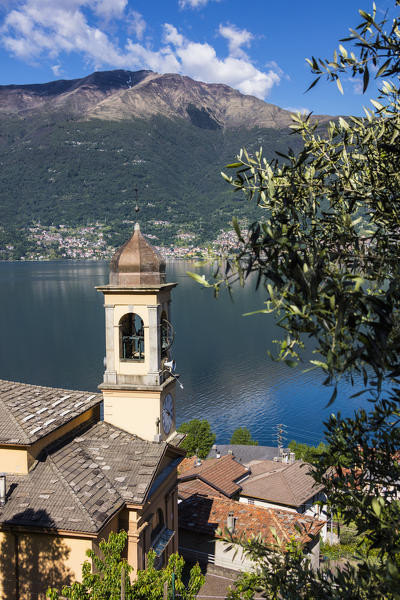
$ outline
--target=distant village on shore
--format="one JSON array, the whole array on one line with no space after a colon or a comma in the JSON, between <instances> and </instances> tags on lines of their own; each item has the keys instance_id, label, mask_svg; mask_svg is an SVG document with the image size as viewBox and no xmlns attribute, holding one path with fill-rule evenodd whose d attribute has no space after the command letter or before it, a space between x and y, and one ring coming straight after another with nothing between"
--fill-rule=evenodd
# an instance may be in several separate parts
<instances>
[{"instance_id":1,"label":"distant village on shore","mask_svg":"<svg viewBox=\"0 0 400 600\"><path fill-rule=\"evenodd\" d=\"M28 229L28 238L32 243L34 250L30 249L21 260L35 261L60 259L109 260L116 249L108 244L104 232L104 224L97 222L86 226L76 227L62 224L55 226L45 226L38 223ZM206 256L210 250L215 252L228 251L237 246L237 237L233 229L225 231L221 229L217 237L207 245L196 245L196 233L183 231L177 234L175 243L165 246L157 245L158 237L151 234L145 236L161 254L166 259L193 259ZM9 260L14 248L11 243L0 249L0 260ZM169 221L155 221L155 225L168 227Z\"/></svg>"}]
</instances>

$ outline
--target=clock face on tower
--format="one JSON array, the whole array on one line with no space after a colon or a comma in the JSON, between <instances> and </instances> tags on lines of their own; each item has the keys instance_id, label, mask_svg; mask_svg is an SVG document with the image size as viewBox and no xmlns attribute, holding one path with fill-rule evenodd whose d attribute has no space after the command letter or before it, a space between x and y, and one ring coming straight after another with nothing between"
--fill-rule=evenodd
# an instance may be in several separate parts
<instances>
[{"instance_id":1,"label":"clock face on tower","mask_svg":"<svg viewBox=\"0 0 400 600\"><path fill-rule=\"evenodd\" d=\"M165 434L169 434L172 425L174 413L174 402L171 394L169 392L165 397L163 402L162 413L162 423Z\"/></svg>"}]
</instances>

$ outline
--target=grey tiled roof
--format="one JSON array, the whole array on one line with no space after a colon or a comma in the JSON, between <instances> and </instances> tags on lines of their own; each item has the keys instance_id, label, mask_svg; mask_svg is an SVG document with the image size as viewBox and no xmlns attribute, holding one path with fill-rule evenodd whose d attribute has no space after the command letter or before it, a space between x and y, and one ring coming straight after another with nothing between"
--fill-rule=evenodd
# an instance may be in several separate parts
<instances>
[{"instance_id":1,"label":"grey tiled roof","mask_svg":"<svg viewBox=\"0 0 400 600\"><path fill-rule=\"evenodd\" d=\"M102 395L79 391L75 391L0 380L0 444L31 444L74 418L88 409L102 402Z\"/></svg>"},{"instance_id":2,"label":"grey tiled roof","mask_svg":"<svg viewBox=\"0 0 400 600\"><path fill-rule=\"evenodd\" d=\"M4 507L0 509L0 523L7 525L28 525L34 527L56 528L66 530L94 533L98 532L108 519L127 502L143 504L150 489L168 444L148 442L103 422L98 422L91 425L82 426L47 449L47 453L40 457L37 463L28 475L7 475L8 498Z\"/></svg>"},{"instance_id":3,"label":"grey tiled roof","mask_svg":"<svg viewBox=\"0 0 400 600\"><path fill-rule=\"evenodd\" d=\"M309 464L297 461L291 464L279 463L267 460L265 461L254 461L251 465L251 475L245 480L241 482L243 496L258 498L274 503L283 504L291 506L298 507L314 496L324 489L322 485L317 485L310 472L311 467Z\"/></svg>"},{"instance_id":4,"label":"grey tiled roof","mask_svg":"<svg viewBox=\"0 0 400 600\"><path fill-rule=\"evenodd\" d=\"M183 433L175 432L175 435L170 439L169 443L174 446L179 447L181 443L186 437L187 434Z\"/></svg>"},{"instance_id":5,"label":"grey tiled roof","mask_svg":"<svg viewBox=\"0 0 400 600\"><path fill-rule=\"evenodd\" d=\"M246 465L254 460L273 460L273 458L279 456L280 452L278 447L260 446L247 445L217 444L216 449L212 448L207 458L216 458L216 450L223 456L229 453L232 453L235 459L242 464Z\"/></svg>"}]
</instances>

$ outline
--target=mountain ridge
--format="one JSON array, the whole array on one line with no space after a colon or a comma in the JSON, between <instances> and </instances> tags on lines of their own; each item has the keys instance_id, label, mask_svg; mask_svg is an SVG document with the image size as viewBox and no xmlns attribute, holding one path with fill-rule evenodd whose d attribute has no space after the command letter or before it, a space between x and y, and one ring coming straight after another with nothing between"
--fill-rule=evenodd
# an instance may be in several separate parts
<instances>
[{"instance_id":1,"label":"mountain ridge","mask_svg":"<svg viewBox=\"0 0 400 600\"><path fill-rule=\"evenodd\" d=\"M69 80L57 80L49 83L0 86L0 114L27 114L44 110L69 110L83 118L98 118L102 120L123 120L133 118L147 118L157 115L172 118L177 116L188 120L192 119L186 108L191 105L197 110L205 112L221 127L288 127L291 121L291 112L252 96L243 94L224 84L210 84L194 80L189 77L171 73L161 75L151 71L135 71L116 70L95 72L86 77ZM330 117L319 115L323 121Z\"/></svg>"}]
</instances>

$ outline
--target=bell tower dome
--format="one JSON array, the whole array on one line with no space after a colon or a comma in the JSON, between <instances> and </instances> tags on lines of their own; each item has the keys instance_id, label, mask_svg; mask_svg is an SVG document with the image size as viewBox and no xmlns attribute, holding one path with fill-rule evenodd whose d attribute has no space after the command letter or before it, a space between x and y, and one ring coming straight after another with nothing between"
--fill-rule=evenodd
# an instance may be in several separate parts
<instances>
[{"instance_id":1,"label":"bell tower dome","mask_svg":"<svg viewBox=\"0 0 400 600\"><path fill-rule=\"evenodd\" d=\"M164 364L170 360L169 350L173 340L173 331L170 319L171 292L177 283L166 283L165 262L158 252L147 241L136 224L131 238L115 252L111 260L109 284L96 289L104 294L106 341L106 350L104 380L100 386L104 399L104 420L150 441L166 440L175 433L175 378Z\"/></svg>"},{"instance_id":2,"label":"bell tower dome","mask_svg":"<svg viewBox=\"0 0 400 600\"><path fill-rule=\"evenodd\" d=\"M139 223L136 223L133 234L130 239L117 250L111 259L110 268L110 285L125 286L160 285L166 282L165 266L165 261L157 251L149 244L141 233Z\"/></svg>"}]
</instances>

